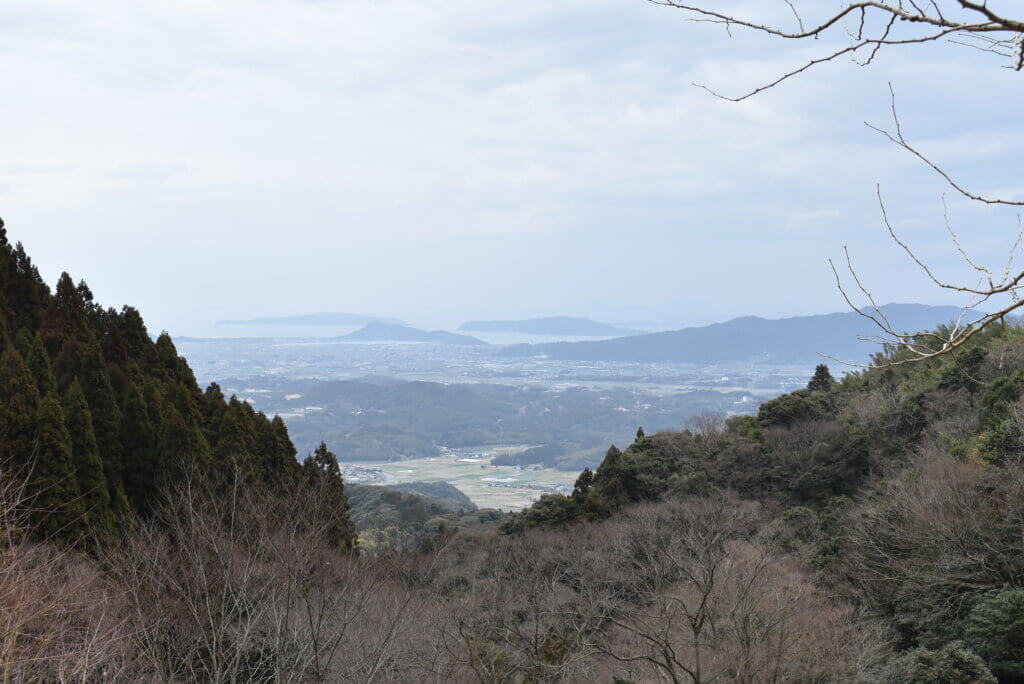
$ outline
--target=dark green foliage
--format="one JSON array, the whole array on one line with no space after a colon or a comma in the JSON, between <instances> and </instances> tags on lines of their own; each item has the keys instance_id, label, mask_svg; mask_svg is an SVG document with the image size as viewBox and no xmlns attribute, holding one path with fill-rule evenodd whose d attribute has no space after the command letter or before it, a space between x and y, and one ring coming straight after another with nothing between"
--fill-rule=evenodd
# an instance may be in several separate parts
<instances>
[{"instance_id":1,"label":"dark green foliage","mask_svg":"<svg viewBox=\"0 0 1024 684\"><path fill-rule=\"evenodd\" d=\"M869 442L867 434L862 428L844 423L810 422L800 424L786 431L769 432L764 439L771 465L768 475L775 488L796 501L805 502L824 500L833 496L853 493L869 472Z\"/></svg>"},{"instance_id":2,"label":"dark green foliage","mask_svg":"<svg viewBox=\"0 0 1024 684\"><path fill-rule=\"evenodd\" d=\"M20 242L12 247L4 235L0 240L0 259L3 263L0 267L0 287L4 288L5 299L9 310L8 331L14 331L23 328L33 331L38 330L41 316L50 295L49 288L43 281L37 269L32 263Z\"/></svg>"},{"instance_id":3,"label":"dark green foliage","mask_svg":"<svg viewBox=\"0 0 1024 684\"><path fill-rule=\"evenodd\" d=\"M65 342L73 340L85 343L91 335L87 322L85 304L79 291L68 274L64 272L60 276L55 292L41 318L40 335L47 352L52 357L56 357Z\"/></svg>"},{"instance_id":4,"label":"dark green foliage","mask_svg":"<svg viewBox=\"0 0 1024 684\"><path fill-rule=\"evenodd\" d=\"M818 364L814 373L806 388L811 391L829 391L835 386L835 381L827 365L823 364Z\"/></svg>"},{"instance_id":5,"label":"dark green foliage","mask_svg":"<svg viewBox=\"0 0 1024 684\"><path fill-rule=\"evenodd\" d=\"M800 422L831 419L835 412L833 400L828 394L806 390L799 390L765 402L759 407L758 420L763 427L769 427L778 426L787 427Z\"/></svg>"},{"instance_id":6,"label":"dark green foliage","mask_svg":"<svg viewBox=\"0 0 1024 684\"><path fill-rule=\"evenodd\" d=\"M632 387L573 388L552 392L545 387L479 383L444 384L427 382L286 380L269 376L260 380L260 387L274 388L272 394L259 399L267 414L290 411L295 403L284 399L289 394L302 394L303 400L324 409L289 424L290 433L300 453L311 452L323 439L330 443L342 462L436 457L438 444L467 449L490 444L542 444L518 453L510 451L493 456L494 465L527 465L537 463L576 474L585 467L596 468L609 444L633 439L639 422L650 435L654 425L663 429L683 424L696 413L754 409L751 404L737 404L743 393L699 390L662 395L627 412L618 409L638 403L637 391Z\"/></svg>"},{"instance_id":7,"label":"dark green foliage","mask_svg":"<svg viewBox=\"0 0 1024 684\"><path fill-rule=\"evenodd\" d=\"M970 613L965 630L966 640L974 652L984 659L993 673L1003 681L1024 681L1024 589L1017 588L993 592L987 595L978 602Z\"/></svg>"},{"instance_id":8,"label":"dark green foliage","mask_svg":"<svg viewBox=\"0 0 1024 684\"><path fill-rule=\"evenodd\" d=\"M28 465L35 451L36 413L40 399L37 386L20 354L10 344L0 357L0 455L4 466L22 470Z\"/></svg>"},{"instance_id":9,"label":"dark green foliage","mask_svg":"<svg viewBox=\"0 0 1024 684\"><path fill-rule=\"evenodd\" d=\"M41 397L56 391L57 387L50 361L39 335L30 335L23 330L28 340L27 348L21 353L35 381Z\"/></svg>"},{"instance_id":10,"label":"dark green foliage","mask_svg":"<svg viewBox=\"0 0 1024 684\"><path fill-rule=\"evenodd\" d=\"M981 403L981 419L990 424L995 424L1009 417L1011 405L1019 399L1024 388L1024 368L1010 375L998 378L992 382L982 396Z\"/></svg>"},{"instance_id":11,"label":"dark green foliage","mask_svg":"<svg viewBox=\"0 0 1024 684\"><path fill-rule=\"evenodd\" d=\"M155 500L161 467L158 450L157 435L150 421L144 399L140 390L133 385L130 390L124 407L120 432L124 466L124 489L130 503L138 511L145 513L149 511Z\"/></svg>"},{"instance_id":12,"label":"dark green foliage","mask_svg":"<svg viewBox=\"0 0 1024 684\"><path fill-rule=\"evenodd\" d=\"M180 412L172 405L165 413L159 441L159 463L175 480L191 472L203 472L209 466L204 457L204 445L198 432L190 428Z\"/></svg>"},{"instance_id":13,"label":"dark green foliage","mask_svg":"<svg viewBox=\"0 0 1024 684\"><path fill-rule=\"evenodd\" d=\"M165 409L161 392L156 383L151 379L145 381L141 386L142 396L146 406L148 419L156 434L159 435L162 431L165 413Z\"/></svg>"},{"instance_id":14,"label":"dark green foliage","mask_svg":"<svg viewBox=\"0 0 1024 684\"><path fill-rule=\"evenodd\" d=\"M594 480L594 474L589 468L585 468L575 481L572 496L578 501L585 500L589 495L590 490Z\"/></svg>"},{"instance_id":15,"label":"dark green foliage","mask_svg":"<svg viewBox=\"0 0 1024 684\"><path fill-rule=\"evenodd\" d=\"M302 469L305 480L332 507L333 515L327 533L328 537L327 541L334 547L355 550L357 538L354 524L349 516L349 506L345 493L343 481L336 456L327 449L326 443L322 442L318 448L303 461Z\"/></svg>"},{"instance_id":16,"label":"dark green foliage","mask_svg":"<svg viewBox=\"0 0 1024 684\"><path fill-rule=\"evenodd\" d=\"M16 351L20 354L23 359L27 359L28 356L34 343L33 336L27 329L21 327L17 332L13 341L13 345Z\"/></svg>"},{"instance_id":17,"label":"dark green foliage","mask_svg":"<svg viewBox=\"0 0 1024 684\"><path fill-rule=\"evenodd\" d=\"M0 445L8 465L27 470L33 458L46 455L46 478L56 477L67 454L70 476L63 477L61 487L44 487L42 479L32 485L31 496L46 496L49 504L67 495L85 512L85 522L98 531L113 531L130 523L134 515L148 515L161 488L188 474L210 484L229 481L236 471L251 485L279 490L299 484L301 468L282 420L271 420L240 401L226 402L216 386L204 396L188 366L166 333L152 340L138 311L127 305L119 311L100 307L84 280L76 284L66 272L61 275L52 294L20 244L12 246L0 224L0 330L4 351L0 359ZM41 397L55 392L63 397L63 413L58 421L52 406L37 416ZM69 539L76 534L64 519L46 528L49 535L57 525Z\"/></svg>"},{"instance_id":18,"label":"dark green foliage","mask_svg":"<svg viewBox=\"0 0 1024 684\"><path fill-rule=\"evenodd\" d=\"M480 510L459 491L446 483L413 482L395 486L345 485L345 493L351 508L349 513L359 530L361 550L380 544L392 547L416 548L463 528L500 519L501 513L492 509Z\"/></svg>"},{"instance_id":19,"label":"dark green foliage","mask_svg":"<svg viewBox=\"0 0 1024 684\"><path fill-rule=\"evenodd\" d=\"M636 439L639 440L645 437L645 434L642 427L638 427L636 434Z\"/></svg>"},{"instance_id":20,"label":"dark green foliage","mask_svg":"<svg viewBox=\"0 0 1024 684\"><path fill-rule=\"evenodd\" d=\"M51 393L41 401L37 414L35 438L36 448L32 458L30 479L32 496L31 503L35 533L46 538L59 538L77 540L85 533L85 510L79 489L73 463L71 438L65 425L61 408L55 396Z\"/></svg>"},{"instance_id":21,"label":"dark green foliage","mask_svg":"<svg viewBox=\"0 0 1024 684\"><path fill-rule=\"evenodd\" d=\"M66 393L63 401L64 419L70 437L73 463L87 521L91 528L101 531L111 531L113 524L112 513L110 507L110 494L93 429L92 418L81 384L76 378Z\"/></svg>"},{"instance_id":22,"label":"dark green foliage","mask_svg":"<svg viewBox=\"0 0 1024 684\"><path fill-rule=\"evenodd\" d=\"M573 497L569 497L559 494L544 494L528 508L509 516L501 523L500 530L507 534L520 533L535 527L557 527L570 524L580 519L584 510L582 502Z\"/></svg>"},{"instance_id":23,"label":"dark green foliage","mask_svg":"<svg viewBox=\"0 0 1024 684\"><path fill-rule=\"evenodd\" d=\"M885 681L895 684L996 684L997 680L988 669L982 659L970 651L960 642L952 642L937 650L915 649L900 658L885 676Z\"/></svg>"},{"instance_id":24,"label":"dark green foliage","mask_svg":"<svg viewBox=\"0 0 1024 684\"><path fill-rule=\"evenodd\" d=\"M123 477L123 467L120 435L121 411L111 385L99 343L94 338L81 354L77 376L80 381L93 417L93 425L98 448L108 474L108 481L120 482Z\"/></svg>"},{"instance_id":25,"label":"dark green foliage","mask_svg":"<svg viewBox=\"0 0 1024 684\"><path fill-rule=\"evenodd\" d=\"M621 451L613 444L606 453L605 457L597 469L594 478L595 489L599 488L603 497L613 505L620 505L635 498L638 472L633 461L625 457Z\"/></svg>"},{"instance_id":26,"label":"dark green foliage","mask_svg":"<svg viewBox=\"0 0 1024 684\"><path fill-rule=\"evenodd\" d=\"M716 488L733 490L749 497L805 506L822 518L813 538L804 539L802 552L816 565L823 568L841 555L842 536L831 502L856 494L871 475L908 454L929 432L931 423L952 418L962 422L964 407L949 398L951 390L937 388L943 374L923 363L912 367L889 367L844 377L843 381L829 383L826 366L821 365L807 388L762 403L757 418L738 415L727 420L723 431L698 434L683 432L641 436L624 452L612 447L590 481L582 477L572 497L545 496L527 511L511 516L503 528L509 532L547 524L561 525L580 518L599 519L628 504L665 497L705 494ZM986 402L991 411L1017 399L1023 380L1000 384L997 379ZM1021 453L1024 439L1017 428L1000 448L1003 453ZM976 443L991 444L1000 433L994 429ZM946 368L962 361L944 358L931 364ZM980 337L979 343L991 344L991 338ZM1010 375L1024 378L1024 369Z\"/></svg>"},{"instance_id":27,"label":"dark green foliage","mask_svg":"<svg viewBox=\"0 0 1024 684\"><path fill-rule=\"evenodd\" d=\"M390 489L426 497L436 504L449 512L474 512L478 508L467 495L454 486L446 482L424 482L418 481L388 485Z\"/></svg>"},{"instance_id":28,"label":"dark green foliage","mask_svg":"<svg viewBox=\"0 0 1024 684\"><path fill-rule=\"evenodd\" d=\"M943 369L938 384L939 389L957 390L962 389L973 393L984 387L984 382L980 379L982 375L982 365L987 355L987 350L979 347L968 348L965 352L950 355L951 363Z\"/></svg>"}]
</instances>

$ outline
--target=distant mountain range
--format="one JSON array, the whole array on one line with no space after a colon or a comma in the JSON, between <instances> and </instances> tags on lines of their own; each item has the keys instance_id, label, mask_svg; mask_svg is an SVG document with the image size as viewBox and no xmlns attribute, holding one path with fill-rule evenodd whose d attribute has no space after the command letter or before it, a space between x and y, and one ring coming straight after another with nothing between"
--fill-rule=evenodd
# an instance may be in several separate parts
<instances>
[{"instance_id":1,"label":"distant mountain range","mask_svg":"<svg viewBox=\"0 0 1024 684\"><path fill-rule=\"evenodd\" d=\"M464 331L485 332L519 333L541 335L598 336L617 336L635 334L640 332L585 318L579 317L558 316L520 320L469 321L459 326L458 330Z\"/></svg>"},{"instance_id":2,"label":"distant mountain range","mask_svg":"<svg viewBox=\"0 0 1024 684\"><path fill-rule=\"evenodd\" d=\"M486 345L486 342L471 336L457 334L445 331L426 331L398 324L380 323L376 321L357 331L337 338L342 341L367 342L424 342L440 344L461 345Z\"/></svg>"},{"instance_id":3,"label":"distant mountain range","mask_svg":"<svg viewBox=\"0 0 1024 684\"><path fill-rule=\"evenodd\" d=\"M327 326L363 326L375 322L401 325L402 321L397 319L338 312L324 312L319 313L295 315L278 317L267 317L244 320L229 320L217 321L217 324L228 325L295 325L314 326L318 325Z\"/></svg>"},{"instance_id":4,"label":"distant mountain range","mask_svg":"<svg viewBox=\"0 0 1024 684\"><path fill-rule=\"evenodd\" d=\"M808 363L821 360L823 353L849 362L865 362L870 354L880 350L877 344L857 339L858 335L878 333L870 321L852 310L848 312L770 320L752 316L738 318L722 323L673 331L637 335L601 341L567 342L509 346L504 349L508 353L525 356L544 355L555 359L593 361L713 363L736 361L757 361L781 363ZM909 332L929 329L954 320L962 310L954 306L932 306L912 304L891 304L880 307L898 329Z\"/></svg>"}]
</instances>

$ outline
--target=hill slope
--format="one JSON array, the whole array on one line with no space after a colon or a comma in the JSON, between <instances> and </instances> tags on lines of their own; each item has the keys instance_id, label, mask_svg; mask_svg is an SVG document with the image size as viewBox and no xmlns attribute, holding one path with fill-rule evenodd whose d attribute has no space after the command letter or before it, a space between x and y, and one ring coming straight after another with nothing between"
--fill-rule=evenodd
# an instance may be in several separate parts
<instances>
[{"instance_id":1,"label":"hill slope","mask_svg":"<svg viewBox=\"0 0 1024 684\"><path fill-rule=\"evenodd\" d=\"M634 334L639 331L627 329L581 317L558 316L519 320L470 321L458 326L459 331L520 333L542 335L599 336L610 336Z\"/></svg>"},{"instance_id":2,"label":"hill slope","mask_svg":"<svg viewBox=\"0 0 1024 684\"><path fill-rule=\"evenodd\" d=\"M474 337L452 333L445 331L426 331L402 325L383 323L372 323L357 331L337 338L342 341L365 342L414 342L457 345L486 345L487 343Z\"/></svg>"},{"instance_id":3,"label":"hill slope","mask_svg":"<svg viewBox=\"0 0 1024 684\"><path fill-rule=\"evenodd\" d=\"M90 535L114 534L128 527L135 517L150 518L162 504L161 493L186 481L217 487L235 482L266 491L302 490L325 483L335 500L337 542L349 548L355 543L336 458L324 447L300 466L285 424L278 416L272 419L233 397L226 399L216 383L201 391L186 360L179 356L168 333L152 339L138 310L125 305L120 311L100 306L83 280L76 284L65 271L52 293L20 243L11 245L0 220L0 468L9 473L28 473L27 494L33 497L38 536L76 543Z\"/></svg>"},{"instance_id":4,"label":"hill slope","mask_svg":"<svg viewBox=\"0 0 1024 684\"><path fill-rule=\"evenodd\" d=\"M865 361L870 354L879 350L878 345L857 339L858 335L877 333L863 316L850 312L770 320L751 316L707 326L598 341L567 342L510 346L505 351L518 355L545 355L554 359L597 361L705 363L753 360L782 363L805 363L820 360L822 354L855 362ZM930 306L911 304L890 304L880 307L897 327L912 331L932 329L955 318L961 310L954 306Z\"/></svg>"}]
</instances>

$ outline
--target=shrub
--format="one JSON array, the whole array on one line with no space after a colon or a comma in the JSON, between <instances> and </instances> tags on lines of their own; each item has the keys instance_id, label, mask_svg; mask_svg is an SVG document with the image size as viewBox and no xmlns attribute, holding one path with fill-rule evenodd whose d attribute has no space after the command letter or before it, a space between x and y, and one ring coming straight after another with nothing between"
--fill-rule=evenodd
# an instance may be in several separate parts
<instances>
[{"instance_id":1,"label":"shrub","mask_svg":"<svg viewBox=\"0 0 1024 684\"><path fill-rule=\"evenodd\" d=\"M1024 589L1010 589L991 593L978 602L970 614L965 631L967 641L973 650L985 659L993 672L1002 678L1018 681L1024 679Z\"/></svg>"},{"instance_id":2,"label":"shrub","mask_svg":"<svg viewBox=\"0 0 1024 684\"><path fill-rule=\"evenodd\" d=\"M897 660L882 680L896 684L996 684L996 680L981 658L969 650L960 642L952 642L939 649L931 650L921 648L912 650Z\"/></svg>"}]
</instances>

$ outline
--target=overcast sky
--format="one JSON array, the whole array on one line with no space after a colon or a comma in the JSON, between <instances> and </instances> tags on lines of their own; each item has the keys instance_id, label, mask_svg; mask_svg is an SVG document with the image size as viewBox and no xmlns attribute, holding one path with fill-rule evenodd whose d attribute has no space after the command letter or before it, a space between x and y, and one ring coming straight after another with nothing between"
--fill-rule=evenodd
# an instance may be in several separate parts
<instances>
[{"instance_id":1,"label":"overcast sky","mask_svg":"<svg viewBox=\"0 0 1024 684\"><path fill-rule=\"evenodd\" d=\"M927 168L862 125L864 120L886 124L892 80L907 137L977 190L1024 198L1021 75L1004 68L999 58L949 44L885 53L869 68L831 64L740 105L717 100L691 82L734 93L772 78L826 45L787 45L684 20L681 12L638 0L326 0L0 1L0 211L12 240L22 240L51 284L62 269L87 280L103 304L139 306L153 331L202 335L216 319L331 311L396 316L420 325L452 326L467 318L571 314L626 323L695 324L746 314L777 316L842 310L826 260L849 249L880 300L947 303L887 240L874 193L880 182L895 226L943 273L959 272L942 224L942 183ZM972 208L950 197L950 215L969 249L994 261L1015 236L1013 212ZM759 12L774 3L750 2Z\"/></svg>"}]
</instances>

